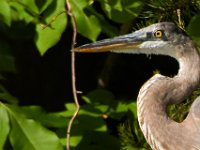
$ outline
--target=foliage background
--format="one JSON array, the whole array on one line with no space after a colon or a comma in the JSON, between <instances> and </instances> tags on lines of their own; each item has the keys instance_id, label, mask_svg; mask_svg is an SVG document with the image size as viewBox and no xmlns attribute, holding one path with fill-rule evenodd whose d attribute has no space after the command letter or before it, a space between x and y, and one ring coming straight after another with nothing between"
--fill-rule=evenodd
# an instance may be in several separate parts
<instances>
[{"instance_id":1,"label":"foliage background","mask_svg":"<svg viewBox=\"0 0 200 150\"><path fill-rule=\"evenodd\" d=\"M0 3L0 150L47 150L58 150L65 149L66 141L66 130L69 120L75 109L73 101L71 86L70 55L70 49L72 33L72 28L68 17L66 14L66 6L64 0L1 0ZM119 149L129 150L150 149L143 136L138 126L135 100L140 87L146 80L159 70L159 72L165 75L172 76L176 74L178 69L178 65L176 61L171 58L162 56L157 57L152 55L150 60L145 55L132 56L113 54L77 54L77 88L84 93L79 96L81 104L81 110L72 128L71 143L72 150L88 149L86 150L121 150ZM72 9L77 21L78 33L77 46L94 41L119 35L128 33L153 23L164 21L170 21L174 22L179 26L185 29L188 34L193 38L198 46L200 43L200 30L198 30L200 23L199 0L121 0L81 0L79 1L71 0ZM197 90L186 103L176 106L169 107L169 115L176 120L181 121L187 112L189 105L199 92Z\"/></svg>"}]
</instances>

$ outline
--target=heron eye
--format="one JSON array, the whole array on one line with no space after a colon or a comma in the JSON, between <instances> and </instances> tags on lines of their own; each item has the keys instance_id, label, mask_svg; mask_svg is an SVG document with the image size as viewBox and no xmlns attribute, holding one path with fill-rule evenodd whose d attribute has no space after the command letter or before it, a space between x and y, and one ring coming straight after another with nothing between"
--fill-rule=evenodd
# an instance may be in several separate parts
<instances>
[{"instance_id":1,"label":"heron eye","mask_svg":"<svg viewBox=\"0 0 200 150\"><path fill-rule=\"evenodd\" d=\"M162 30L158 30L154 32L154 36L157 38L161 38L163 35L163 31Z\"/></svg>"}]
</instances>

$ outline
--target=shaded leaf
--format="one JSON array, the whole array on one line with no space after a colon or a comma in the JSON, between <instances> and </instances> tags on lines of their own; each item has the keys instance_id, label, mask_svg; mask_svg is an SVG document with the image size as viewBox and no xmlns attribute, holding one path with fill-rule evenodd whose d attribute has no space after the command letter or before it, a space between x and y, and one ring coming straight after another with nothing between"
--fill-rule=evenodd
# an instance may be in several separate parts
<instances>
[{"instance_id":1,"label":"shaded leaf","mask_svg":"<svg viewBox=\"0 0 200 150\"><path fill-rule=\"evenodd\" d=\"M111 0L113 1L107 0L102 0L104 1L100 1L103 9L107 16L114 21L121 23L124 23L129 21L132 20L138 16L141 11L143 7L143 2L139 0L133 0L135 1L129 0Z\"/></svg>"},{"instance_id":2,"label":"shaded leaf","mask_svg":"<svg viewBox=\"0 0 200 150\"><path fill-rule=\"evenodd\" d=\"M102 32L109 36L110 37L114 37L118 35L119 34L119 30L114 26L107 21L103 15L99 13L92 7L87 7L87 11L94 15L96 15L94 16L98 19L101 26Z\"/></svg>"},{"instance_id":3,"label":"shaded leaf","mask_svg":"<svg viewBox=\"0 0 200 150\"><path fill-rule=\"evenodd\" d=\"M46 10L49 5L54 1L52 0L47 0L43 1L39 0L33 0L31 1L35 2L35 4L37 7L39 11L39 13L41 13L45 10ZM26 0L28 1L30 0Z\"/></svg>"},{"instance_id":4,"label":"shaded leaf","mask_svg":"<svg viewBox=\"0 0 200 150\"><path fill-rule=\"evenodd\" d=\"M9 134L10 126L9 118L6 110L3 106L3 105L0 101L0 150L3 150L3 147L7 138L8 134Z\"/></svg>"},{"instance_id":5,"label":"shaded leaf","mask_svg":"<svg viewBox=\"0 0 200 150\"><path fill-rule=\"evenodd\" d=\"M16 72L15 59L11 50L10 43L9 43L3 39L1 37L0 40L0 72Z\"/></svg>"},{"instance_id":6,"label":"shaded leaf","mask_svg":"<svg viewBox=\"0 0 200 150\"><path fill-rule=\"evenodd\" d=\"M65 11L65 2L64 0L60 0L58 1L53 1L46 11L44 13L43 18L45 18L43 21L45 22L44 26L47 25L46 28L43 28L41 24L37 24L36 27L36 32L37 32L34 38L34 40L39 51L41 55L45 55L44 54L47 50L53 46L60 40L61 36L65 29L67 24L67 17Z\"/></svg>"},{"instance_id":7,"label":"shaded leaf","mask_svg":"<svg viewBox=\"0 0 200 150\"><path fill-rule=\"evenodd\" d=\"M8 25L9 27L11 24L11 18L12 20L11 16L11 12L10 7L7 1L8 0L1 0L0 3L0 22L2 22Z\"/></svg>"},{"instance_id":8,"label":"shaded leaf","mask_svg":"<svg viewBox=\"0 0 200 150\"><path fill-rule=\"evenodd\" d=\"M71 146L76 148L84 141L86 136L84 136L84 134L91 133L95 133L101 131L99 132L106 133L107 131L107 126L104 120L101 116L103 114L102 109L103 108L99 109L98 105L97 107L93 105L89 104L86 104L81 107L79 114L76 119L73 126L71 134L71 138L74 140L71 142ZM95 142L97 140L95 139L88 139ZM82 149L88 149L85 146L85 144L83 148L82 146ZM108 106L104 106L105 108L108 108Z\"/></svg>"},{"instance_id":9,"label":"shaded leaf","mask_svg":"<svg viewBox=\"0 0 200 150\"><path fill-rule=\"evenodd\" d=\"M15 106L7 105L9 107L7 108L11 119L11 124L12 126L9 137L14 150L63 150L63 149L56 134L49 130L48 130L42 126L38 123L31 119L27 119L23 113L21 112L19 107Z\"/></svg>"},{"instance_id":10,"label":"shaded leaf","mask_svg":"<svg viewBox=\"0 0 200 150\"><path fill-rule=\"evenodd\" d=\"M79 150L83 149L88 150L120 150L120 141L115 137L105 132L86 132L83 134L83 138L82 140L78 146L73 149L75 150Z\"/></svg>"},{"instance_id":11,"label":"shaded leaf","mask_svg":"<svg viewBox=\"0 0 200 150\"><path fill-rule=\"evenodd\" d=\"M39 9L38 8L35 0L22 0L22 2L20 4L24 6L24 10L28 13L33 14L31 15L38 14L39 14Z\"/></svg>"},{"instance_id":12,"label":"shaded leaf","mask_svg":"<svg viewBox=\"0 0 200 150\"><path fill-rule=\"evenodd\" d=\"M100 105L106 104L108 105L114 102L112 102L114 99L114 95L110 92L102 89L98 89L93 91L89 93L88 93L86 97L88 97L90 100L92 104L102 104Z\"/></svg>"},{"instance_id":13,"label":"shaded leaf","mask_svg":"<svg viewBox=\"0 0 200 150\"><path fill-rule=\"evenodd\" d=\"M118 129L120 138L121 139L122 149L127 150L131 150L136 148L137 146L136 140L133 134L132 129L132 123L130 123L130 120L127 120L127 121L119 125Z\"/></svg>"},{"instance_id":14,"label":"shaded leaf","mask_svg":"<svg viewBox=\"0 0 200 150\"><path fill-rule=\"evenodd\" d=\"M94 117L91 115L92 116L88 115L79 115L77 119L78 123L79 124L74 125L74 128L77 128L83 131L83 132L90 131L105 131L103 132L107 131L107 128L105 123L103 119L99 117ZM90 123L89 125L87 124Z\"/></svg>"},{"instance_id":15,"label":"shaded leaf","mask_svg":"<svg viewBox=\"0 0 200 150\"><path fill-rule=\"evenodd\" d=\"M43 1L39 0L22 0L22 2L24 6L26 11L32 13L32 14L36 14L38 15L42 13L46 8L47 10L47 7L54 1L52 0L47 0Z\"/></svg>"},{"instance_id":16,"label":"shaded leaf","mask_svg":"<svg viewBox=\"0 0 200 150\"><path fill-rule=\"evenodd\" d=\"M200 13L196 15L191 19L189 24L187 28L187 33L194 39L196 43L200 46L200 35L199 37L200 33L199 27L200 25Z\"/></svg>"},{"instance_id":17,"label":"shaded leaf","mask_svg":"<svg viewBox=\"0 0 200 150\"><path fill-rule=\"evenodd\" d=\"M57 128L66 127L67 123L68 123L68 119L65 117L60 115L60 113L47 113L39 106L25 106L27 107L22 107L22 109L21 109L26 116L31 119L35 119L34 120L39 122L43 125L49 127L53 127Z\"/></svg>"},{"instance_id":18,"label":"shaded leaf","mask_svg":"<svg viewBox=\"0 0 200 150\"><path fill-rule=\"evenodd\" d=\"M0 91L0 100L6 102L10 104L17 104L18 102L17 98L12 96L9 92L8 94L8 91L2 91L4 92ZM2 90L3 87L0 86L0 90Z\"/></svg>"}]
</instances>

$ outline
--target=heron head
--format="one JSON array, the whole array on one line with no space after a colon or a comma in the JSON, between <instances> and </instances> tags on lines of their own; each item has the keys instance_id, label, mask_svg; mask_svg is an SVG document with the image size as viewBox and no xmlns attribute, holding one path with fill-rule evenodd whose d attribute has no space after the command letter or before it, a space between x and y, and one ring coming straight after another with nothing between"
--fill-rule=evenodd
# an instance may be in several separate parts
<instances>
[{"instance_id":1,"label":"heron head","mask_svg":"<svg viewBox=\"0 0 200 150\"><path fill-rule=\"evenodd\" d=\"M111 52L122 53L126 53L141 54L139 53L148 54L158 54L171 56L175 58L179 57L180 53L180 49L183 51L186 45L189 38L183 30L179 28L173 23L165 22L161 22L163 23L157 23L141 29L130 34L125 35L116 37L111 39L107 39L84 45L79 47L74 50L77 52L106 52L110 51Z\"/></svg>"}]
</instances>

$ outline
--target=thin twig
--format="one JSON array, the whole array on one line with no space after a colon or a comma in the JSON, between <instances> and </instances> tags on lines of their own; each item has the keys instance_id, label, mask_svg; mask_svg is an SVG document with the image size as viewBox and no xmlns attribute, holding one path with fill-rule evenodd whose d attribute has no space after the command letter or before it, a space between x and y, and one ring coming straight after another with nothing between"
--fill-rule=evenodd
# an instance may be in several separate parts
<instances>
[{"instance_id":1,"label":"thin twig","mask_svg":"<svg viewBox=\"0 0 200 150\"><path fill-rule=\"evenodd\" d=\"M63 11L59 13L55 16L46 24L41 24L43 30L46 29L46 28L51 26L51 24L62 14L67 12L65 11Z\"/></svg>"},{"instance_id":2,"label":"thin twig","mask_svg":"<svg viewBox=\"0 0 200 150\"><path fill-rule=\"evenodd\" d=\"M76 103L76 109L72 117L69 122L67 130L67 135L66 146L66 150L70 150L70 136L72 125L74 121L77 116L80 109L80 107L77 96L76 84L75 69L75 52L73 50L75 46L76 43L77 29L76 21L71 9L70 0L66 0L66 3L68 11L68 15L70 16L72 24L73 30L73 34L71 48L72 52L71 53L71 66L72 74L71 72L72 76L72 89L75 105Z\"/></svg>"}]
</instances>

